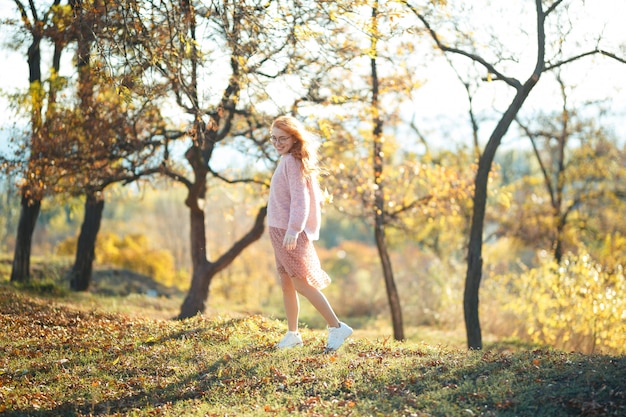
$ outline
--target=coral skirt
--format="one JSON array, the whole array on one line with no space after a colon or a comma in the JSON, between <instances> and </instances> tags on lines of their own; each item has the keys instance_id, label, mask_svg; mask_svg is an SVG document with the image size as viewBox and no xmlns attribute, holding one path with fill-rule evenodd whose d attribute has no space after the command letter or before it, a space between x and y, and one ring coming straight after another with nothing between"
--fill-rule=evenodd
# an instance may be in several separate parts
<instances>
[{"instance_id":1,"label":"coral skirt","mask_svg":"<svg viewBox=\"0 0 626 417\"><path fill-rule=\"evenodd\" d=\"M279 274L282 280L290 276L293 279L300 279L304 280L314 287L321 290L329 285L331 280L327 273L322 270L318 256L312 243L304 232L300 233L298 236L296 249L288 250L283 247L283 240L287 230L273 227L269 227L269 233L272 245L274 249L276 265Z\"/></svg>"}]
</instances>

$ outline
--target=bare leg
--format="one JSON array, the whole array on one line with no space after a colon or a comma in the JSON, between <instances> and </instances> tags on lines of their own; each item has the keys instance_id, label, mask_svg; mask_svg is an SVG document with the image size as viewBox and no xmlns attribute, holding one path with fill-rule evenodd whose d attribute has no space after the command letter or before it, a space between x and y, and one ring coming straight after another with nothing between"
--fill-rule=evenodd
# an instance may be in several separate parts
<instances>
[{"instance_id":1,"label":"bare leg","mask_svg":"<svg viewBox=\"0 0 626 417\"><path fill-rule=\"evenodd\" d=\"M288 330L296 332L298 329L298 322L300 307L298 295L292 279L288 277L281 277L281 284L283 295L283 299L286 317L287 318Z\"/></svg>"},{"instance_id":2,"label":"bare leg","mask_svg":"<svg viewBox=\"0 0 626 417\"><path fill-rule=\"evenodd\" d=\"M293 279L292 282L296 291L307 298L323 317L326 321L329 327L339 327L340 325L339 321L335 313L327 299L321 291L307 283L306 281L298 279Z\"/></svg>"}]
</instances>

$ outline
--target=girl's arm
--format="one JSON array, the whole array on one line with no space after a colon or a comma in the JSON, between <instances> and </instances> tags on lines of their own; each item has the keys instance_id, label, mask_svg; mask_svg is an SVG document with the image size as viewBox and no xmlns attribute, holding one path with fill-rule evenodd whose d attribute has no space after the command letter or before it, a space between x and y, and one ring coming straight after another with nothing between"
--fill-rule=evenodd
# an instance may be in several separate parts
<instances>
[{"instance_id":1,"label":"girl's arm","mask_svg":"<svg viewBox=\"0 0 626 417\"><path fill-rule=\"evenodd\" d=\"M286 160L286 173L288 181L290 193L290 202L289 221L286 235L291 237L297 239L298 234L304 230L309 215L310 205L310 196L308 191L306 182L301 169L301 162L292 157Z\"/></svg>"}]
</instances>

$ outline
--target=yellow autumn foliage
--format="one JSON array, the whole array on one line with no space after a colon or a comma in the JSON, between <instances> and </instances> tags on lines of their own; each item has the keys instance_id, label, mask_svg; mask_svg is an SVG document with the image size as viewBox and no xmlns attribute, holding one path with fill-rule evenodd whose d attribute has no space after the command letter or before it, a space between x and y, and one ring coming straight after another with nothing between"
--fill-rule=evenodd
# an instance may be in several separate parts
<instances>
[{"instance_id":1,"label":"yellow autumn foliage","mask_svg":"<svg viewBox=\"0 0 626 417\"><path fill-rule=\"evenodd\" d=\"M496 276L489 284L498 288L492 288L506 309L519 319L519 336L540 343L545 343L563 349L590 353L599 352L624 354L626 350L626 278L622 265L618 265L610 270L604 268L585 253L577 254L568 253L559 265L546 255L537 268L525 270L522 274L507 274Z\"/></svg>"},{"instance_id":2,"label":"yellow autumn foliage","mask_svg":"<svg viewBox=\"0 0 626 417\"><path fill-rule=\"evenodd\" d=\"M152 248L149 238L142 234L130 234L122 236L112 233L99 233L96 244L95 254L97 263L103 265L110 265L131 270L151 277L156 281L167 286L173 286L178 284L177 274L174 267L175 263L173 255L167 250ZM69 238L59 244L57 248L57 255L73 255L76 247L76 238Z\"/></svg>"}]
</instances>

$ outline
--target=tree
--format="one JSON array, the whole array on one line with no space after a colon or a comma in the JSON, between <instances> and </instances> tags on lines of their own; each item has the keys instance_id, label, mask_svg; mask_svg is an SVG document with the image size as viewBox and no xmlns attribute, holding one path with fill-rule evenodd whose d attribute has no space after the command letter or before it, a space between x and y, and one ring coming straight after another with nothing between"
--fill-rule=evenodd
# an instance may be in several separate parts
<instances>
[{"instance_id":1,"label":"tree","mask_svg":"<svg viewBox=\"0 0 626 417\"><path fill-rule=\"evenodd\" d=\"M556 77L562 101L561 111L557 114L536 115L526 120L516 119L522 131L531 142L533 153L538 164L549 206L551 221L546 222L551 228L539 232L551 239L551 248L555 262L559 265L566 249L574 250L575 242L568 241L566 233L571 217L583 206L600 209L599 201L619 200L619 188L617 179L624 175L623 170L612 166L618 157L616 148L610 141L602 126L597 126L594 120L588 120L580 115L590 110L587 106L575 109L569 98L568 87L561 74L557 72Z\"/></svg>"},{"instance_id":2,"label":"tree","mask_svg":"<svg viewBox=\"0 0 626 417\"><path fill-rule=\"evenodd\" d=\"M416 150L418 143L425 144L425 138L419 135L415 142L402 128L405 109L413 106L410 93L420 85L415 74L420 64L410 60L416 45L406 41L404 16L395 3L361 2L335 3L324 4L327 15L331 16L318 32L317 43L327 50L326 56L337 62L319 81L316 107L324 117L320 117L318 127L326 141L322 147L329 174L325 183L329 184L336 207L346 216L365 218L370 226L378 252L395 338L402 341L404 334L400 295L396 285L390 254L394 239L387 239L391 230L391 236L405 235L408 231L423 227L432 212L438 211L440 215L460 201L467 188L456 171L444 169L426 154L421 156ZM417 213L425 215L418 221L413 220ZM399 238L395 238L395 247L402 246ZM454 182L459 188L446 186Z\"/></svg>"},{"instance_id":3,"label":"tree","mask_svg":"<svg viewBox=\"0 0 626 417\"><path fill-rule=\"evenodd\" d=\"M121 16L115 7L108 8L97 2L89 5L71 0L70 5L72 18L68 25L76 42L77 84L78 107L68 115L77 119L75 128L66 134L69 140L68 146L73 151L62 160L63 168L71 174L68 193L85 195L84 217L77 243L75 262L69 274L71 288L76 291L87 291L90 283L97 239L104 207L104 191L109 185L120 182L127 184L160 171L163 160L157 153L164 147L165 130L163 118L158 107L158 96L138 89L120 92L107 85L108 77L101 77L97 66L104 64L104 58L92 53L96 44L98 51L105 50L108 42L121 44L129 40L116 38L118 31L110 31L115 27L123 27L125 22L120 22ZM112 39L105 35L106 30L113 32ZM141 73L142 69L134 66L135 74Z\"/></svg>"},{"instance_id":4,"label":"tree","mask_svg":"<svg viewBox=\"0 0 626 417\"><path fill-rule=\"evenodd\" d=\"M150 98L139 101L128 94L120 95L102 79L98 69L103 63L91 54L96 37L112 27L104 24L109 9L99 2L89 4L71 0L65 5L56 0L45 14L47 24L37 23L39 14L33 2L27 9L17 0L17 6L27 27L44 28L37 47L31 46L30 50L40 54L41 43L44 39L53 45L51 73L45 84L40 81L31 84L31 99L27 103L40 103L31 107L32 115L30 123L32 140L19 151L28 156L28 166L23 178L23 191L31 196L28 204L23 204L23 214L18 233L12 277L28 276L28 262L30 255L30 242L36 218L31 212L40 206L41 198L47 194L58 194L66 196L86 195L85 215L77 247L75 264L70 274L70 286L76 290L86 290L89 284L94 256L95 242L104 205L103 194L105 187L116 182L132 182L145 175L157 172L161 163L155 155L163 141L154 139L155 134L163 137L163 120ZM75 45L77 72L69 76L60 76L62 54ZM40 63L40 59L29 58L31 73L38 73L41 80L41 69L35 70L32 63ZM26 11L29 10L36 24L31 24ZM117 18L109 14L110 22Z\"/></svg>"},{"instance_id":5,"label":"tree","mask_svg":"<svg viewBox=\"0 0 626 417\"><path fill-rule=\"evenodd\" d=\"M544 72L553 70L584 57L596 54L617 58L614 54L595 47L588 51L564 57L562 53L563 49L559 47L554 51L555 56L546 56L546 48L551 44L547 38L548 18L552 16L557 17L555 11L564 5L562 0L555 0L546 5L543 0L535 0L534 5L536 53L534 67L525 81L509 76L500 68L506 60L496 54L492 62L477 51L463 45L455 46L448 43L431 24L431 17L409 2L404 2L426 28L437 48L446 54L458 55L467 59L487 71L489 80L501 81L514 90L514 94L508 106L499 119L480 155L474 183L473 211L468 245L467 268L464 297L464 310L468 347L472 349L482 349L482 338L479 317L479 291L482 274L483 261L482 256L483 234L488 190L489 175L496 152L503 138L531 92ZM462 34L460 38L466 38L467 34Z\"/></svg>"},{"instance_id":6,"label":"tree","mask_svg":"<svg viewBox=\"0 0 626 417\"><path fill-rule=\"evenodd\" d=\"M46 156L47 139L44 134L44 112L46 99L41 67L41 44L54 28L52 18L59 0L55 1L47 10L40 14L35 4L31 1L27 7L19 0L14 0L20 14L23 27L30 38L26 54L29 68L29 86L27 106L30 117L30 133L29 143L22 148L27 159L23 160L25 173L20 187L21 203L10 282L24 282L30 279L30 261L32 238L46 186L47 161ZM60 62L58 58L64 45L56 42L53 55L52 76L58 74ZM55 92L56 84L50 83L47 112L48 116L54 112Z\"/></svg>"},{"instance_id":7,"label":"tree","mask_svg":"<svg viewBox=\"0 0 626 417\"><path fill-rule=\"evenodd\" d=\"M128 54L129 60L141 62L167 83L177 108L184 113L189 123L184 165L171 162L162 166L162 173L173 180L180 182L187 190L185 201L189 211L192 270L191 285L178 317L185 318L203 312L213 278L226 267L248 246L260 238L264 230L265 206L261 204L248 231L223 253L209 260L207 247L205 211L213 208L203 206L211 178L218 178L224 184L241 182L266 188L268 180L248 171L234 177L217 170L216 154L225 147L244 150L247 158L265 158L271 161L268 151L267 129L272 118L260 108L283 111L283 106L277 106L268 92L270 85L314 62L298 49L298 39L306 34L306 21L314 11L298 3L287 3L251 1L242 4L228 1L203 5L184 0L180 2L129 3L127 15L133 16L133 25L127 24L127 34L137 41ZM284 82L284 95L297 100L302 92L290 90Z\"/></svg>"},{"instance_id":8,"label":"tree","mask_svg":"<svg viewBox=\"0 0 626 417\"><path fill-rule=\"evenodd\" d=\"M371 30L370 38L371 40L370 53L372 92L371 106L373 131L372 132L373 142L372 157L373 161L374 203L373 208L375 240L381 262L392 319L395 340L404 340L404 334L402 313L398 291L394 281L393 271L385 236L385 191L382 180L383 176L383 163L384 153L382 147L383 122L380 114L379 91L379 82L377 70L377 43L379 35L377 32L378 28L378 1L376 0L372 7Z\"/></svg>"}]
</instances>

